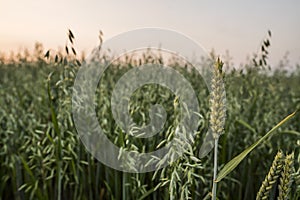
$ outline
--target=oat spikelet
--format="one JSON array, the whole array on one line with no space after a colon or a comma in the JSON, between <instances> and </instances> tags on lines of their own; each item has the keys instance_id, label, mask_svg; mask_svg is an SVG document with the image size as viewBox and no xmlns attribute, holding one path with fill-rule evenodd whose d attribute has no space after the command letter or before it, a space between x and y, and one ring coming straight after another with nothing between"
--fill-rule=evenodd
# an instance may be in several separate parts
<instances>
[{"instance_id":1,"label":"oat spikelet","mask_svg":"<svg viewBox=\"0 0 300 200\"><path fill-rule=\"evenodd\" d=\"M283 167L284 161L284 154L280 151L278 151L278 152L274 159L271 167L261 186L256 198L256 200L262 200L269 199L270 193L274 185L278 179L280 175L281 171Z\"/></svg>"},{"instance_id":2,"label":"oat spikelet","mask_svg":"<svg viewBox=\"0 0 300 200\"><path fill-rule=\"evenodd\" d=\"M210 126L213 136L214 139L218 139L219 137L223 132L224 126L225 124L226 110L225 106L226 102L225 89L223 81L224 74L222 70L223 64L223 63L218 57L218 59L214 67L212 83L212 87L210 99L210 107L211 111L210 116Z\"/></svg>"},{"instance_id":3,"label":"oat spikelet","mask_svg":"<svg viewBox=\"0 0 300 200\"><path fill-rule=\"evenodd\" d=\"M284 165L283 169L281 173L279 189L279 193L278 200L288 200L290 195L291 186L292 182L292 178L294 170L293 164L294 158L294 153L291 154L286 156Z\"/></svg>"}]
</instances>

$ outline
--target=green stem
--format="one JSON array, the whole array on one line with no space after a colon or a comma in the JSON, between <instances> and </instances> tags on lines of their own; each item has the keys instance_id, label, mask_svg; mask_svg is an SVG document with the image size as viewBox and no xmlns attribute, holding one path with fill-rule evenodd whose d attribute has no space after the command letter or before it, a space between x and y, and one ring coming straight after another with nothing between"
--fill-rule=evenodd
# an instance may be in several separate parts
<instances>
[{"instance_id":1,"label":"green stem","mask_svg":"<svg viewBox=\"0 0 300 200\"><path fill-rule=\"evenodd\" d=\"M214 143L215 143L214 146L214 164L213 179L212 195L212 200L216 200L217 186L217 182L215 181L217 177L217 173L218 161L218 138L215 138Z\"/></svg>"}]
</instances>

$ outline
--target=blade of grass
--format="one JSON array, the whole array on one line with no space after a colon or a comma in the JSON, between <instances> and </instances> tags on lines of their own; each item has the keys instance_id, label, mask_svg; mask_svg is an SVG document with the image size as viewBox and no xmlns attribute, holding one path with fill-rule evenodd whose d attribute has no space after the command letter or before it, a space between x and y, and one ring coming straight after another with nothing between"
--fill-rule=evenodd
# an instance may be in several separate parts
<instances>
[{"instance_id":1,"label":"blade of grass","mask_svg":"<svg viewBox=\"0 0 300 200\"><path fill-rule=\"evenodd\" d=\"M214 181L218 182L222 180L225 177L238 166L241 161L255 148L268 137L276 130L282 125L290 119L295 115L297 111L296 111L289 115L280 122L275 126L267 133L261 138L250 146L237 156L235 157L226 164L221 170L218 175L216 180Z\"/></svg>"},{"instance_id":2,"label":"blade of grass","mask_svg":"<svg viewBox=\"0 0 300 200\"><path fill-rule=\"evenodd\" d=\"M244 120L241 119L236 121L237 122L245 127L251 131L252 133L257 134L254 128L246 122Z\"/></svg>"},{"instance_id":3,"label":"blade of grass","mask_svg":"<svg viewBox=\"0 0 300 200\"><path fill-rule=\"evenodd\" d=\"M32 183L35 183L39 180L35 178L34 174L23 157L21 155L20 157L21 161L23 164L25 171L29 174L30 180L31 178ZM36 194L40 200L43 199L44 199L41 191L40 188L37 187L36 190Z\"/></svg>"},{"instance_id":4,"label":"blade of grass","mask_svg":"<svg viewBox=\"0 0 300 200\"><path fill-rule=\"evenodd\" d=\"M142 200L149 196L149 195L153 193L155 188L154 187L152 188L142 195L139 199L140 200Z\"/></svg>"},{"instance_id":5,"label":"blade of grass","mask_svg":"<svg viewBox=\"0 0 300 200\"><path fill-rule=\"evenodd\" d=\"M48 76L47 87L48 97L50 106L51 116L52 121L54 128L54 130L58 137L57 146L56 160L57 162L57 184L58 189L57 192L57 199L60 200L61 198L61 178L62 180L61 173L61 164L62 152L61 139L61 135L56 114L52 101L50 87L50 79L52 75L52 73Z\"/></svg>"}]
</instances>

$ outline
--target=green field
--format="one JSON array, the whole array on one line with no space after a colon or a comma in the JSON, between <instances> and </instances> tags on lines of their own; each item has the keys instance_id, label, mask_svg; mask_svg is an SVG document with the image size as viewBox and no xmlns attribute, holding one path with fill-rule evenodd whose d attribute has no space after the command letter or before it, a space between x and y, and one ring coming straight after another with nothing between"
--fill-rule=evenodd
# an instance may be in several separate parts
<instances>
[{"instance_id":1,"label":"green field","mask_svg":"<svg viewBox=\"0 0 300 200\"><path fill-rule=\"evenodd\" d=\"M79 66L74 60L74 55L69 55L61 62L43 58L42 52L31 60L21 59L9 62L0 61L0 199L130 199L209 199L212 186L213 164L213 151L203 159L197 159L203 140L203 134L207 132L209 125L210 108L209 103L209 92L197 70L188 70L188 66L183 66L175 60L171 66L178 71L190 82L198 98L200 118L195 140L190 151L167 167L154 172L142 173L126 173L114 170L104 165L91 156L79 139L72 118L72 88ZM254 65L249 62L237 70L225 68L225 84L227 103L225 130L219 141L219 171L229 161L264 135L287 116L300 108L300 66L294 71L288 71L284 68L270 71L267 67ZM275 181L271 192L274 198L282 188L279 187L284 174L291 179L291 185L287 183L290 199L300 199L300 173L299 169L300 155L300 116L297 112L296 115L279 128L273 136L268 138L248 155L231 173L218 183L217 198L222 199L255 199L257 193L272 164L273 159L280 149L285 156L294 152L293 163L284 165L291 171L283 171ZM149 106L155 102L163 105L168 115L164 128L156 137L145 139L134 138L123 132L115 122L111 110L110 99L115 82L128 70L137 67L131 59L124 61L116 61L106 70L97 90L96 107L99 123L110 140L118 146L126 150L138 150L144 152L150 152L169 141L175 130L177 115L174 106L176 96L166 88L155 84L146 85L136 91L130 101L130 113L136 124L140 125L149 123ZM144 63L157 63L156 59L145 56L140 60ZM209 61L203 60L203 66L209 66Z\"/></svg>"}]
</instances>

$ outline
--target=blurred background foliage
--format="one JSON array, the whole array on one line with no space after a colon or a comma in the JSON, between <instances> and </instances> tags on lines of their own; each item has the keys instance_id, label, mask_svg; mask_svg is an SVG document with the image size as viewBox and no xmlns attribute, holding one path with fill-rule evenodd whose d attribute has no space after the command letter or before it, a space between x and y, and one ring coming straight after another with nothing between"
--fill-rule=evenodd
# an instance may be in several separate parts
<instances>
[{"instance_id":1,"label":"blurred background foliage","mask_svg":"<svg viewBox=\"0 0 300 200\"><path fill-rule=\"evenodd\" d=\"M71 106L72 88L77 71L85 60L85 54L78 55L71 41L65 48L57 51L45 51L40 43L36 43L34 53L26 51L12 55L8 58L0 55L0 199L188 199L207 199L211 190L213 169L212 153L200 161L197 157L204 135L208 129L209 109L208 100L209 92L200 74L187 63L176 58L168 60L168 65L173 67L183 75L192 85L198 97L200 116L199 125L192 151L167 167L153 172L137 174L120 172L105 166L90 155L79 139L73 123ZM261 137L277 123L290 113L300 108L300 65L292 71L283 66L271 69L265 60L267 48L263 48L261 52L246 64L236 69L230 65L230 61L224 59L226 74L225 80L227 103L227 116L225 130L219 141L219 158L220 168L235 156ZM123 60L114 60L105 72L97 89L96 110L100 124L109 139L116 145L125 149L136 148L150 152L158 148L159 144L169 142L166 138L174 132L176 116L174 110L175 95L165 88L154 84L146 85L135 92L131 98L130 113L134 121L139 125L149 122L148 106L156 102L162 104L167 111L168 117L163 129L156 137L147 139L134 139L123 132L113 119L110 102L112 90L118 79L129 70L143 63L165 63L162 57L156 55L149 51L138 57L127 57ZM254 199L262 182L266 175L278 150L288 153L295 153L295 177L292 188L291 198L299 198L299 173L300 119L298 115L278 130L276 135L270 138L249 155L229 176L218 184L218 199ZM210 66L216 55L211 53L211 58L202 60L200 64L205 68ZM98 62L107 62L113 59L108 53L100 53ZM154 98L142 98L146 96Z\"/></svg>"}]
</instances>

